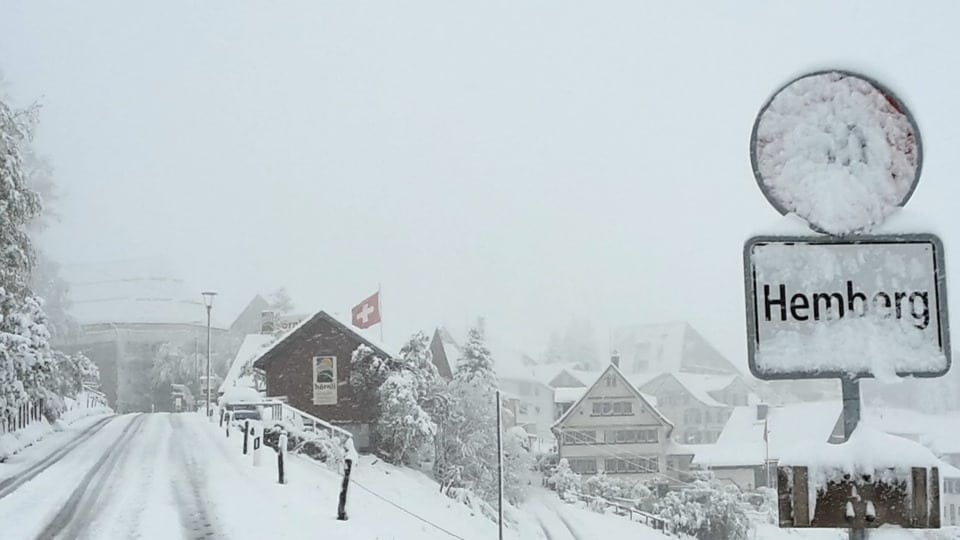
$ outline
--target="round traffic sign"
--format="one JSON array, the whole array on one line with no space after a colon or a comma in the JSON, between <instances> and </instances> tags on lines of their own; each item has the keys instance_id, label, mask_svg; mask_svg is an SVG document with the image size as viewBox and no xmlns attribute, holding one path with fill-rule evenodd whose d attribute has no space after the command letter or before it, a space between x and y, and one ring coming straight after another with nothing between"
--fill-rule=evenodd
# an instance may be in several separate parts
<instances>
[{"instance_id":1,"label":"round traffic sign","mask_svg":"<svg viewBox=\"0 0 960 540\"><path fill-rule=\"evenodd\" d=\"M913 193L921 172L922 150L918 126L904 104L889 90L870 78L847 71L831 70L806 74L791 81L778 90L762 107L755 120L750 142L751 163L756 181L767 199L781 214L793 213L802 218L816 231L836 235L864 232L883 222L896 208L904 205Z\"/></svg>"}]
</instances>

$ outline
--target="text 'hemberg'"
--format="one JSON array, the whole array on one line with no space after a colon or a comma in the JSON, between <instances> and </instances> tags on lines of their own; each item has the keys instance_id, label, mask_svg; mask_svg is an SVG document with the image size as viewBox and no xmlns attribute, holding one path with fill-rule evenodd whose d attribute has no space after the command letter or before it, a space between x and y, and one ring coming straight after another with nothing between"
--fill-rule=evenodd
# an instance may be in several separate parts
<instances>
[{"instance_id":1,"label":"text 'hemberg'","mask_svg":"<svg viewBox=\"0 0 960 540\"><path fill-rule=\"evenodd\" d=\"M791 320L798 322L841 319L848 315L855 317L863 317L869 313L878 317L902 319L910 316L915 327L922 330L928 327L930 320L929 291L877 291L869 300L867 294L855 290L853 282L848 279L845 291L833 292L797 292L788 298L786 286L782 284L775 288L766 283L763 287L763 299L765 319L772 322L776 316L782 323Z\"/></svg>"}]
</instances>

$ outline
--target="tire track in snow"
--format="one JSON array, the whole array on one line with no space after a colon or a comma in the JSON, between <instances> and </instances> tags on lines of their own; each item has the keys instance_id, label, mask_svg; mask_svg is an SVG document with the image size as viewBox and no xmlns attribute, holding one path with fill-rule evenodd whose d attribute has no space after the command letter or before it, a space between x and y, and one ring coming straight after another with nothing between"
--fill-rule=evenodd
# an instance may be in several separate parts
<instances>
[{"instance_id":1,"label":"tire track in snow","mask_svg":"<svg viewBox=\"0 0 960 540\"><path fill-rule=\"evenodd\" d=\"M547 527L543 520L538 516L537 515L537 520L542 531L546 538L546 540L554 540Z\"/></svg>"},{"instance_id":2,"label":"tire track in snow","mask_svg":"<svg viewBox=\"0 0 960 540\"><path fill-rule=\"evenodd\" d=\"M176 475L172 478L174 494L177 502L177 506L186 538L194 540L205 540L213 538L225 538L225 536L217 532L215 522L205 503L201 487L205 482L205 470L198 462L194 453L188 452L184 444L173 444L174 462L182 464L182 474ZM185 434L188 429L180 414L171 414L168 418L175 433L179 432ZM193 433L191 437L184 437L184 440L191 440L200 434Z\"/></svg>"},{"instance_id":3,"label":"tire track in snow","mask_svg":"<svg viewBox=\"0 0 960 540\"><path fill-rule=\"evenodd\" d=\"M80 483L71 494L65 505L54 517L41 533L38 538L50 539L58 537L62 534L65 538L75 538L79 536L79 532L90 522L89 515L95 511L97 501L116 463L128 448L128 443L139 431L143 426L145 415L139 414L126 426L112 446L85 475Z\"/></svg>"},{"instance_id":4,"label":"tire track in snow","mask_svg":"<svg viewBox=\"0 0 960 540\"><path fill-rule=\"evenodd\" d=\"M564 515L555 509L554 510L558 517L563 524L567 529L571 535L575 540L585 540L581 535L580 536Z\"/></svg>"},{"instance_id":5,"label":"tire track in snow","mask_svg":"<svg viewBox=\"0 0 960 540\"><path fill-rule=\"evenodd\" d=\"M93 436L116 416L111 416L102 419L93 424L63 446L21 472L0 482L0 500L14 492L18 488L43 472L61 459L82 443Z\"/></svg>"}]
</instances>

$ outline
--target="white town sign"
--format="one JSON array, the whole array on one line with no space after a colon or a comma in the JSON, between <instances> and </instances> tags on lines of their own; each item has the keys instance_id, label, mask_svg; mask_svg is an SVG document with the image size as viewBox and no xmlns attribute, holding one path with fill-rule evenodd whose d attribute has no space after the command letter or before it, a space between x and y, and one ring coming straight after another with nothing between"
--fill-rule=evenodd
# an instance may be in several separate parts
<instances>
[{"instance_id":1,"label":"white town sign","mask_svg":"<svg viewBox=\"0 0 960 540\"><path fill-rule=\"evenodd\" d=\"M754 237L745 244L744 258L748 337L748 358L751 372L760 379L886 376L940 376L948 370L950 357L942 244L935 235L920 234L891 236L859 236L854 239L823 237Z\"/></svg>"}]
</instances>

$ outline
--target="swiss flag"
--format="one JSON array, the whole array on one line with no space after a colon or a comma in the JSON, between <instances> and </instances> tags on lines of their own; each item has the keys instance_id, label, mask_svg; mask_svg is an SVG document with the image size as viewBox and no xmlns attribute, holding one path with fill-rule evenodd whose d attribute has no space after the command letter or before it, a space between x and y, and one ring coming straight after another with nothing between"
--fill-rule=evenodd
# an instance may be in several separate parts
<instances>
[{"instance_id":1,"label":"swiss flag","mask_svg":"<svg viewBox=\"0 0 960 540\"><path fill-rule=\"evenodd\" d=\"M357 327L363 329L370 327L381 322L379 291L366 299L356 306L352 308L352 324Z\"/></svg>"}]
</instances>

